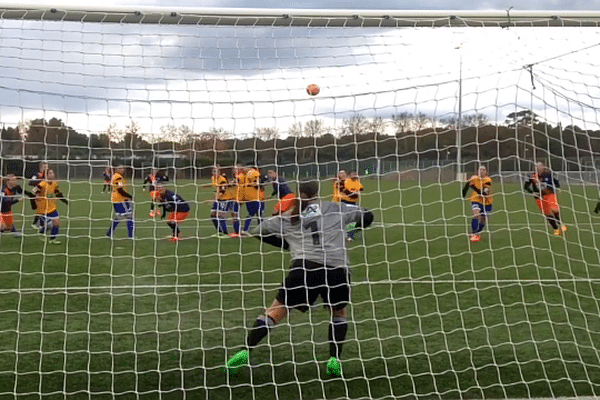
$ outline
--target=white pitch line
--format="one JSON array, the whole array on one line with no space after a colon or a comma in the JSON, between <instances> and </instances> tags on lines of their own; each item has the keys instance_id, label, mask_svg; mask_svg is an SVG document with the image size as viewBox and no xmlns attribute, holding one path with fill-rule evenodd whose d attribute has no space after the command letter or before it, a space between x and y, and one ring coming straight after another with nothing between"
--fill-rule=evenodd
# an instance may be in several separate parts
<instances>
[{"instance_id":1,"label":"white pitch line","mask_svg":"<svg viewBox=\"0 0 600 400\"><path fill-rule=\"evenodd\" d=\"M128 285L96 286L59 287L51 288L24 288L0 289L0 294L28 292L88 292L98 290L130 290L183 289L195 289L238 288L244 287L257 288L269 288L282 286L280 283L245 283L241 284L184 284L162 285ZM478 280L389 280L369 282L369 281L353 281L351 286L388 285L400 284L409 285L423 285L444 284L463 285L492 284L501 285L505 284L514 285L548 284L573 283L600 283L600 278L577 278L565 279L534 279Z\"/></svg>"}]
</instances>

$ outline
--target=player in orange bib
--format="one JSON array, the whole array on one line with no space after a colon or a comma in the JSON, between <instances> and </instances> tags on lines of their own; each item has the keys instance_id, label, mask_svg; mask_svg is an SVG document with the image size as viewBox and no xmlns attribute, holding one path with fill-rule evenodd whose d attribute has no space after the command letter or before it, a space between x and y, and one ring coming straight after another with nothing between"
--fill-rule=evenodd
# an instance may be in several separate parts
<instances>
[{"instance_id":1,"label":"player in orange bib","mask_svg":"<svg viewBox=\"0 0 600 400\"><path fill-rule=\"evenodd\" d=\"M479 242L481 239L480 232L484 229L488 215L491 213L493 200L491 188L492 182L488 172L487 167L483 165L479 167L477 175L473 175L466 183L462 191L463 196L464 198L470 189L474 190L470 197L472 213L472 232L470 238L471 242Z\"/></svg>"},{"instance_id":2,"label":"player in orange bib","mask_svg":"<svg viewBox=\"0 0 600 400\"><path fill-rule=\"evenodd\" d=\"M265 194L264 181L259 169L255 166L247 169L245 176L244 197L248 214L244 224L244 228L242 232L243 236L249 236L248 232L253 218L257 217L259 224L262 220L265 206Z\"/></svg>"},{"instance_id":3,"label":"player in orange bib","mask_svg":"<svg viewBox=\"0 0 600 400\"><path fill-rule=\"evenodd\" d=\"M344 189L344 184L347 177L347 174L345 170L340 170L337 175L334 179L333 184L333 196L332 201L335 202L340 202L341 200L341 193Z\"/></svg>"},{"instance_id":4,"label":"player in orange bib","mask_svg":"<svg viewBox=\"0 0 600 400\"><path fill-rule=\"evenodd\" d=\"M112 177L111 186L113 190L111 195L111 199L115 213L111 226L106 233L106 237L113 238L114 233L121 220L126 220L128 235L129 238L133 238L135 226L133 216L133 212L132 195L126 191L125 173L125 169L123 166L119 166L114 170L115 172Z\"/></svg>"},{"instance_id":5,"label":"player in orange bib","mask_svg":"<svg viewBox=\"0 0 600 400\"><path fill-rule=\"evenodd\" d=\"M33 192L36 196L37 207L36 212L40 217L40 223L41 225L39 233L43 235L50 229L50 237L47 242L50 244L60 244L57 238L59 231L60 220L56 205L56 197L66 204L69 204L60 191L55 176L54 171L50 169L46 171L46 178L36 186ZM45 236L41 236L42 240L46 240Z\"/></svg>"},{"instance_id":6,"label":"player in orange bib","mask_svg":"<svg viewBox=\"0 0 600 400\"><path fill-rule=\"evenodd\" d=\"M341 180L338 195L341 202L350 205L358 207L359 204L360 194L364 189L364 187L360 181L356 171L351 171L342 182ZM350 225L346 228L348 229L347 241L351 242L355 240L356 233L354 226Z\"/></svg>"},{"instance_id":7,"label":"player in orange bib","mask_svg":"<svg viewBox=\"0 0 600 400\"><path fill-rule=\"evenodd\" d=\"M240 238L240 227L241 223L240 214L241 206L245 201L246 170L239 164L234 167L234 181L233 186L234 198L232 201L232 206L231 210L233 217L233 222L234 232L230 233L228 237L235 238Z\"/></svg>"},{"instance_id":8,"label":"player in orange bib","mask_svg":"<svg viewBox=\"0 0 600 400\"><path fill-rule=\"evenodd\" d=\"M539 161L536 165L535 173L531 173L523 188L528 192L533 194L537 205L540 210L544 215L554 231L554 236L559 236L568 229L566 225L562 224L560 217L560 211L556 195L556 189L560 187L560 183L553 175L549 168Z\"/></svg>"},{"instance_id":9,"label":"player in orange bib","mask_svg":"<svg viewBox=\"0 0 600 400\"><path fill-rule=\"evenodd\" d=\"M233 189L225 174L221 170L218 165L212 169L211 184L215 191L215 199L211 208L211 213L210 215L212 223L217 231L217 235L221 234L228 235L227 222L227 212L233 212L233 204L235 197L235 193L233 193Z\"/></svg>"}]
</instances>

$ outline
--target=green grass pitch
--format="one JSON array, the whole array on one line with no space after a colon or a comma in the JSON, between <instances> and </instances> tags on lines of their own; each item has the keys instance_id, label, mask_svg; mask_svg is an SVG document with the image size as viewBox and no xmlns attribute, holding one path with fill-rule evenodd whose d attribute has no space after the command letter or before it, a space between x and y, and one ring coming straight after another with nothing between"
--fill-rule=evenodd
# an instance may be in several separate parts
<instances>
[{"instance_id":1,"label":"green grass pitch","mask_svg":"<svg viewBox=\"0 0 600 400\"><path fill-rule=\"evenodd\" d=\"M0 397L26 399L185 399L498 398L547 397L600 395L600 233L600 217L589 214L597 195L597 188L573 186L558 194L568 231L564 237L554 237L530 197L524 196L518 184L495 184L495 211L480 243L469 243L470 209L468 201L459 197L459 183L406 182L366 179L362 204L375 210L376 224L349 246L353 273L353 303L349 309L349 331L343 354L343 380L326 377L328 312L318 305L306 314L295 312L252 353L252 365L231 378L221 371L226 359L245 343L246 328L271 301L287 271L289 255L249 237L241 240L211 238L214 230L208 218L212 193L189 181L178 182L178 192L193 203L191 217L181 229L188 238L174 245L164 238L171 232L162 220L148 218L148 195L136 186L136 241L128 241L124 224L118 228L115 241L104 236L112 215L109 195L101 193L102 182L61 182L61 188L72 199L68 209L60 202L62 245L46 246L29 225L32 213L27 204L16 206L16 220L25 235L0 237Z\"/></svg>"}]
</instances>

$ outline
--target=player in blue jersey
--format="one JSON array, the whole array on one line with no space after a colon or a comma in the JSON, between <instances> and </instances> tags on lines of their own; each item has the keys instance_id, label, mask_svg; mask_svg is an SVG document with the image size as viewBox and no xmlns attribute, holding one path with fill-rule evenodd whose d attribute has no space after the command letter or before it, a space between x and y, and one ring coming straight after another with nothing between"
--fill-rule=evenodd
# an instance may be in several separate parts
<instances>
[{"instance_id":1,"label":"player in blue jersey","mask_svg":"<svg viewBox=\"0 0 600 400\"><path fill-rule=\"evenodd\" d=\"M38 186L41 182L45 180L47 169L48 171L48 163L42 161L39 165L39 170L36 174L32 176L28 183L28 184L34 188ZM36 213L31 224L32 228L36 230L40 228L40 222L41 218L39 213ZM30 201L32 210L37 211L37 202L33 197Z\"/></svg>"},{"instance_id":2,"label":"player in blue jersey","mask_svg":"<svg viewBox=\"0 0 600 400\"><path fill-rule=\"evenodd\" d=\"M148 175L145 179L143 183L143 192L147 188L151 199L149 216L151 217L160 216L160 209L155 210L156 196L157 198L158 193L156 189L158 185L161 185L169 181L168 177L163 171L159 170L155 170Z\"/></svg>"},{"instance_id":3,"label":"player in blue jersey","mask_svg":"<svg viewBox=\"0 0 600 400\"><path fill-rule=\"evenodd\" d=\"M106 168L103 172L104 185L103 188L102 193L106 192L111 193L111 183L112 175L111 168Z\"/></svg>"},{"instance_id":4,"label":"player in blue jersey","mask_svg":"<svg viewBox=\"0 0 600 400\"><path fill-rule=\"evenodd\" d=\"M271 196L277 196L279 202L275 206L274 210L273 215L281 214L287 211L292 207L295 196L285 180L272 170L267 171L267 179L272 183L273 191Z\"/></svg>"},{"instance_id":5,"label":"player in blue jersey","mask_svg":"<svg viewBox=\"0 0 600 400\"><path fill-rule=\"evenodd\" d=\"M562 232L566 232L567 228L561 221L560 216L560 211L556 194L556 189L560 187L560 183L554 176L547 166L540 162L538 162L534 173L530 174L524 185L524 189L528 192L533 194L538 207L542 212L553 229L555 236L560 236Z\"/></svg>"},{"instance_id":6,"label":"player in blue jersey","mask_svg":"<svg viewBox=\"0 0 600 400\"><path fill-rule=\"evenodd\" d=\"M162 218L165 218L167 212L169 212L167 219L167 225L172 229L172 235L169 241L176 242L181 239L181 233L179 227L189 216L190 208L189 204L178 194L166 188L166 186L160 184L156 187L157 195L156 200L159 206L163 208Z\"/></svg>"},{"instance_id":7,"label":"player in blue jersey","mask_svg":"<svg viewBox=\"0 0 600 400\"><path fill-rule=\"evenodd\" d=\"M31 193L23 190L18 183L16 176L12 174L8 174L2 181L0 193L0 232L11 232L15 234L18 234L13 218L12 207L22 199L22 194L24 193L31 197L35 196Z\"/></svg>"}]
</instances>

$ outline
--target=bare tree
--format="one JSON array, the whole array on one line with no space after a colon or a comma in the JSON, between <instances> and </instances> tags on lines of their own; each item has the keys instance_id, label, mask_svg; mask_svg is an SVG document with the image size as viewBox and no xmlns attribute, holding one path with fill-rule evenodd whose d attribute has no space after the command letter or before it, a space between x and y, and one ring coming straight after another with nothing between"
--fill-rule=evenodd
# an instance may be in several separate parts
<instances>
[{"instance_id":1,"label":"bare tree","mask_svg":"<svg viewBox=\"0 0 600 400\"><path fill-rule=\"evenodd\" d=\"M115 143L117 143L122 142L125 136L125 132L117 127L116 123L111 123L103 133L107 134L110 139L110 142Z\"/></svg>"},{"instance_id":2,"label":"bare tree","mask_svg":"<svg viewBox=\"0 0 600 400\"><path fill-rule=\"evenodd\" d=\"M186 125L182 125L178 128L178 132L179 134L183 139L184 140L189 137L193 135L194 135L194 133L193 129Z\"/></svg>"},{"instance_id":3,"label":"bare tree","mask_svg":"<svg viewBox=\"0 0 600 400\"><path fill-rule=\"evenodd\" d=\"M397 134L404 134L409 131L411 127L411 123L413 119L413 114L406 112L399 113L401 114L391 116Z\"/></svg>"},{"instance_id":4,"label":"bare tree","mask_svg":"<svg viewBox=\"0 0 600 400\"><path fill-rule=\"evenodd\" d=\"M489 124L489 119L485 114L477 113L476 113L473 118L474 120L473 122L475 127L481 127Z\"/></svg>"},{"instance_id":5,"label":"bare tree","mask_svg":"<svg viewBox=\"0 0 600 400\"><path fill-rule=\"evenodd\" d=\"M290 127L288 132L290 136L298 137L302 137L304 132L302 123L300 122L296 122Z\"/></svg>"},{"instance_id":6,"label":"bare tree","mask_svg":"<svg viewBox=\"0 0 600 400\"><path fill-rule=\"evenodd\" d=\"M369 123L363 115L359 114L354 114L351 118L343 120L342 131L342 135L357 135L366 133L368 131Z\"/></svg>"},{"instance_id":7,"label":"bare tree","mask_svg":"<svg viewBox=\"0 0 600 400\"><path fill-rule=\"evenodd\" d=\"M274 127L264 127L262 128L256 128L254 132L254 136L261 139L266 141L274 139L278 137L279 133L278 128Z\"/></svg>"},{"instance_id":8,"label":"bare tree","mask_svg":"<svg viewBox=\"0 0 600 400\"><path fill-rule=\"evenodd\" d=\"M305 136L310 137L316 137L321 136L324 134L329 133L330 129L325 125L324 121L318 119L314 119L305 123L304 128L304 132Z\"/></svg>"},{"instance_id":9,"label":"bare tree","mask_svg":"<svg viewBox=\"0 0 600 400\"><path fill-rule=\"evenodd\" d=\"M424 129L432 124L432 122L431 118L427 115L423 113L419 112L416 116L414 116L413 120L414 132L418 132Z\"/></svg>"},{"instance_id":10,"label":"bare tree","mask_svg":"<svg viewBox=\"0 0 600 400\"><path fill-rule=\"evenodd\" d=\"M219 139L224 140L228 138L233 137L233 133L223 128L220 128L212 127L209 131L208 133L215 138Z\"/></svg>"},{"instance_id":11,"label":"bare tree","mask_svg":"<svg viewBox=\"0 0 600 400\"><path fill-rule=\"evenodd\" d=\"M385 124L382 117L376 117L371 120L368 124L368 131L377 135L380 135L384 133L385 129Z\"/></svg>"},{"instance_id":12,"label":"bare tree","mask_svg":"<svg viewBox=\"0 0 600 400\"><path fill-rule=\"evenodd\" d=\"M31 125L31 120L27 119L23 120L25 121L21 121L17 124L17 128L20 135L23 140L25 140L30 129Z\"/></svg>"},{"instance_id":13,"label":"bare tree","mask_svg":"<svg viewBox=\"0 0 600 400\"><path fill-rule=\"evenodd\" d=\"M486 125L488 122L488 118L484 114L476 113L474 114L469 114L462 117L462 123L463 127L480 127Z\"/></svg>"},{"instance_id":14,"label":"bare tree","mask_svg":"<svg viewBox=\"0 0 600 400\"><path fill-rule=\"evenodd\" d=\"M472 127L481 127L486 125L490 122L486 115L478 113L461 116L461 128ZM442 119L439 121L448 129L454 129L458 127L458 120L457 116L453 116L448 118Z\"/></svg>"},{"instance_id":15,"label":"bare tree","mask_svg":"<svg viewBox=\"0 0 600 400\"><path fill-rule=\"evenodd\" d=\"M160 127L160 135L157 137L153 137L153 142L172 142L177 140L179 136L179 132L178 128L174 125L168 125Z\"/></svg>"},{"instance_id":16,"label":"bare tree","mask_svg":"<svg viewBox=\"0 0 600 400\"><path fill-rule=\"evenodd\" d=\"M131 120L129 124L125 126L124 134L124 138L126 146L131 149L141 149L144 145L144 139L142 138L140 125L136 121Z\"/></svg>"}]
</instances>

